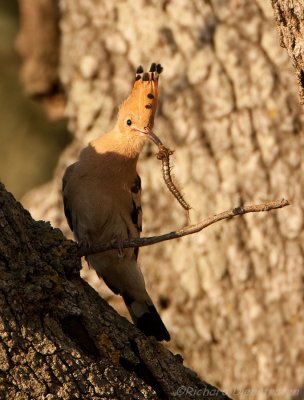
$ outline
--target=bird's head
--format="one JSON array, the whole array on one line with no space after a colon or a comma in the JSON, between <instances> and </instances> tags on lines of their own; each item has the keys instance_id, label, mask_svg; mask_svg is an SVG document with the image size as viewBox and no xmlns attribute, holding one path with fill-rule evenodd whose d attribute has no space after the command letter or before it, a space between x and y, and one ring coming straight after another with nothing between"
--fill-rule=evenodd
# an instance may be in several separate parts
<instances>
[{"instance_id":1,"label":"bird's head","mask_svg":"<svg viewBox=\"0 0 304 400\"><path fill-rule=\"evenodd\" d=\"M139 153L145 141L148 139L152 140L157 145L161 144L160 139L154 134L152 130L154 122L154 117L157 105L158 93L158 80L163 68L160 64L152 63L149 72L144 72L143 67L139 66L136 71L136 76L134 85L130 95L122 104L119 111L116 127L122 136L128 141L129 145L133 147L135 151Z\"/></svg>"}]
</instances>

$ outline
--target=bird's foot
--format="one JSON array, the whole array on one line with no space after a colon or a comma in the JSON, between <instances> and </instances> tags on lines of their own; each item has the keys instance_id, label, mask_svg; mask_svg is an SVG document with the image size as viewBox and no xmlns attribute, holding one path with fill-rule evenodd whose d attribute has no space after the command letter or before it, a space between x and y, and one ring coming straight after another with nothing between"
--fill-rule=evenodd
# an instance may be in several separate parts
<instances>
[{"instance_id":1,"label":"bird's foot","mask_svg":"<svg viewBox=\"0 0 304 400\"><path fill-rule=\"evenodd\" d=\"M90 268L89 258L90 252L92 245L89 241L85 240L82 240L78 242L78 254L80 257L84 256Z\"/></svg>"},{"instance_id":2,"label":"bird's foot","mask_svg":"<svg viewBox=\"0 0 304 400\"><path fill-rule=\"evenodd\" d=\"M79 241L78 242L78 248L83 251L85 252L90 250L91 246L91 243L87 240L81 240Z\"/></svg>"},{"instance_id":3,"label":"bird's foot","mask_svg":"<svg viewBox=\"0 0 304 400\"><path fill-rule=\"evenodd\" d=\"M116 234L113 238L111 242L113 244L117 245L118 254L118 258L123 258L124 256L123 239L122 234Z\"/></svg>"}]
</instances>

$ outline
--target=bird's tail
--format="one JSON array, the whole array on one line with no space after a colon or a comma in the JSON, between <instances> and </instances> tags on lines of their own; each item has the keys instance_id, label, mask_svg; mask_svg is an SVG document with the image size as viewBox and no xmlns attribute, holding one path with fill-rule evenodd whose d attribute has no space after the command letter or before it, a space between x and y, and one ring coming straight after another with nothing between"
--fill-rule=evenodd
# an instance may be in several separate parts
<instances>
[{"instance_id":1,"label":"bird's tail","mask_svg":"<svg viewBox=\"0 0 304 400\"><path fill-rule=\"evenodd\" d=\"M153 336L159 341L163 340L168 341L170 340L170 335L159 315L155 307L150 299L142 302L137 301L132 299L127 295L123 295L124 301L128 309L132 319L135 325L144 333L148 336Z\"/></svg>"}]
</instances>

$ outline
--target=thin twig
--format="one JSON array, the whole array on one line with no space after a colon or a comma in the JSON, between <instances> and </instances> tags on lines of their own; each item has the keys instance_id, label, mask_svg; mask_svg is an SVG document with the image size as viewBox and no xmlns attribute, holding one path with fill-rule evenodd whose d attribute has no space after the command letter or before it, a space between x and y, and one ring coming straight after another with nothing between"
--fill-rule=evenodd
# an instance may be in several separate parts
<instances>
[{"instance_id":1,"label":"thin twig","mask_svg":"<svg viewBox=\"0 0 304 400\"><path fill-rule=\"evenodd\" d=\"M206 218L196 224L189 225L179 230L170 232L162 235L125 240L121 243L117 243L113 241L109 243L92 245L90 247L80 246L78 252L79 256L85 256L123 247L124 248L130 248L147 246L161 242L178 238L188 235L196 233L213 224L222 220L249 213L256 212L269 211L275 209L282 208L289 205L288 201L284 199L280 200L268 202L257 205L253 205L241 206Z\"/></svg>"}]
</instances>

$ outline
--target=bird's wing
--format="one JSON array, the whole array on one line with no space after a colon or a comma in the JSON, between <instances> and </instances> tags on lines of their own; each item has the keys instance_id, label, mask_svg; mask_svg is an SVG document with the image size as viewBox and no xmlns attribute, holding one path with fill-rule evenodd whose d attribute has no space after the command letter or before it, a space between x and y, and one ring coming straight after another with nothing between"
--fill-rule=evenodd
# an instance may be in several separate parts
<instances>
[{"instance_id":1,"label":"bird's wing","mask_svg":"<svg viewBox=\"0 0 304 400\"><path fill-rule=\"evenodd\" d=\"M71 173L75 165L76 164L71 164L66 170L62 180L62 194L63 198L64 212L69 226L72 231L74 230L73 226L72 213L70 207L69 209L69 205L66 190L67 183Z\"/></svg>"},{"instance_id":2,"label":"bird's wing","mask_svg":"<svg viewBox=\"0 0 304 400\"><path fill-rule=\"evenodd\" d=\"M141 197L141 179L139 175L138 174L131 188L132 202L133 206L131 214L131 217L132 221L136 228L138 233L138 238L140 235L141 230L142 232L142 218ZM134 252L137 259L138 256L139 248L135 247Z\"/></svg>"}]
</instances>

